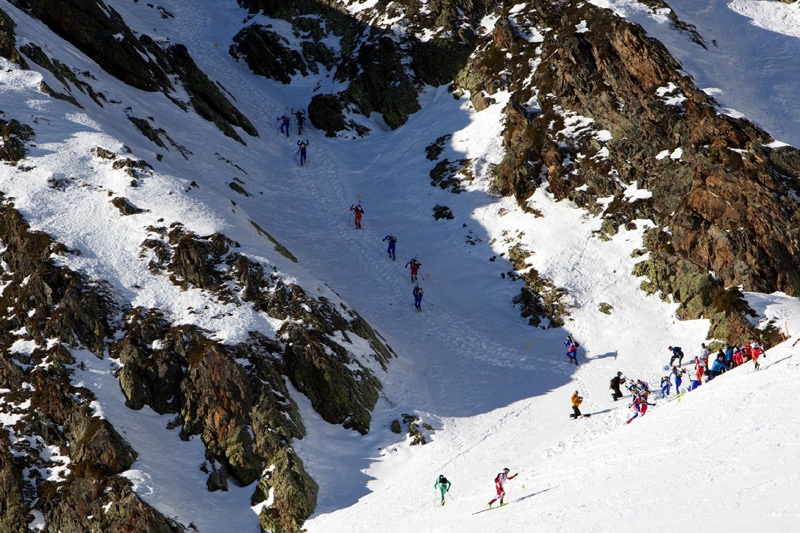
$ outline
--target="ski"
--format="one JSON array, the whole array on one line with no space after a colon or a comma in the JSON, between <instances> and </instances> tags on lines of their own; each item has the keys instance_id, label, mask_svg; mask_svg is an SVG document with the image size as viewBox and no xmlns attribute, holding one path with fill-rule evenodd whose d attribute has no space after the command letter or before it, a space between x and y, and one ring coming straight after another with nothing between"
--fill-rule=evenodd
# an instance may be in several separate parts
<instances>
[{"instance_id":1,"label":"ski","mask_svg":"<svg viewBox=\"0 0 800 533\"><path fill-rule=\"evenodd\" d=\"M473 515L478 514L485 512L502 508L510 504L508 503L504 503L504 504L496 506L497 507L489 507L472 513Z\"/></svg>"},{"instance_id":2,"label":"ski","mask_svg":"<svg viewBox=\"0 0 800 533\"><path fill-rule=\"evenodd\" d=\"M575 416L571 414L570 417L571 419L584 418L589 418L593 415L591 414L583 414L579 417L575 417Z\"/></svg>"}]
</instances>

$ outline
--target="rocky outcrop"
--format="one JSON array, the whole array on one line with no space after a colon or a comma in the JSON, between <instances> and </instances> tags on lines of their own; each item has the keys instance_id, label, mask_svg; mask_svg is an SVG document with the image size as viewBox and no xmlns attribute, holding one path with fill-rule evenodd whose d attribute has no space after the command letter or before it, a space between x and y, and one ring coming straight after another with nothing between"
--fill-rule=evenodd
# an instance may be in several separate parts
<instances>
[{"instance_id":1,"label":"rocky outcrop","mask_svg":"<svg viewBox=\"0 0 800 533\"><path fill-rule=\"evenodd\" d=\"M490 94L502 87L513 92L506 110L505 158L496 168L495 185L502 194L513 194L524 208L533 190L544 183L557 198L569 198L595 213L597 197L616 197L604 215L610 222L603 227L612 232L638 218L650 218L665 229L667 237L651 240L648 278L665 294L671 294L683 304L680 313L687 318L716 315L711 303L716 290L738 285L753 291L800 294L800 271L797 256L800 233L800 215L789 189L797 186L797 151L791 148L770 148L771 137L749 122L718 113L713 100L697 89L660 43L648 37L642 29L590 4L553 4L528 8L498 19L493 32L477 42L480 51L458 77L458 83L473 93ZM651 201L629 203L623 199L624 187L632 183L653 193ZM519 58L510 65L498 59L505 56ZM576 28L576 21L585 21L586 32ZM532 27L542 36L530 39ZM742 340L731 332L725 340Z\"/></svg>"},{"instance_id":2,"label":"rocky outcrop","mask_svg":"<svg viewBox=\"0 0 800 533\"><path fill-rule=\"evenodd\" d=\"M0 57L3 57L15 63L27 68L26 64L16 48L15 25L12 19L8 16L6 12L0 9Z\"/></svg>"},{"instance_id":3,"label":"rocky outcrop","mask_svg":"<svg viewBox=\"0 0 800 533\"><path fill-rule=\"evenodd\" d=\"M137 454L107 421L94 415L90 405L94 398L91 392L72 383L75 360L68 347L86 347L99 354L104 351L106 341L116 326L117 308L103 284L91 284L81 276L53 264L51 255L65 252L44 234L30 231L18 212L6 204L0 208L0 240L5 244L0 257L5 265L3 275L4 289L0 298L4 311L0 319L0 390L0 408L15 420L3 434L13 455L0 457L0 475L6 508L2 519L12 532L23 516L26 523L31 510L37 510L54 530L77 532L99 527L103 530L124 530L126 524L154 524L154 531L181 531L180 527L160 515L130 492L128 481L115 475L129 469ZM105 514L103 508L124 495L128 507L138 509L138 517L127 512L121 515ZM21 340L31 347L21 351L11 346Z\"/></svg>"},{"instance_id":4,"label":"rocky outcrop","mask_svg":"<svg viewBox=\"0 0 800 533\"><path fill-rule=\"evenodd\" d=\"M244 144L243 140L234 128L239 128L252 137L259 134L252 124L223 94L218 85L210 80L196 65L183 45L162 46L145 34L137 36L126 24L117 11L98 0L13 0L13 4L30 15L40 20L55 33L75 46L107 72L132 87L146 91L162 91L181 107L192 106L200 116L213 123L226 135ZM67 91L72 85L82 92L87 92L100 106L105 98L93 90L89 81L80 80L68 66L57 60L51 60L43 50L34 43L28 43L24 48L35 63L52 72L64 85ZM188 104L177 99L171 77L180 81L189 97ZM63 95L67 100L73 97Z\"/></svg>"},{"instance_id":5,"label":"rocky outcrop","mask_svg":"<svg viewBox=\"0 0 800 533\"><path fill-rule=\"evenodd\" d=\"M26 153L25 144L33 139L34 135L33 131L29 126L22 124L15 119L8 121L0 119L0 161L16 162L24 158Z\"/></svg>"},{"instance_id":6,"label":"rocky outcrop","mask_svg":"<svg viewBox=\"0 0 800 533\"><path fill-rule=\"evenodd\" d=\"M11 441L7 430L0 428L0 530L12 533L20 533L27 532L27 506L24 499L23 475L18 464L15 464L11 451Z\"/></svg>"},{"instance_id":7,"label":"rocky outcrop","mask_svg":"<svg viewBox=\"0 0 800 533\"><path fill-rule=\"evenodd\" d=\"M5 493L3 523L12 531L26 520L31 509L41 513L49 528L75 532L96 528L106 531L181 531L182 527L152 509L131 491L129 481L117 476L132 465L137 454L108 421L92 414L93 393L72 383L76 363L71 348L88 348L99 356L105 354L119 361L118 379L129 408L140 409L146 405L161 414L174 413L183 438L199 435L205 446L209 490L227 490L231 485L254 485L253 506L271 497L272 505L263 508L259 518L264 529L295 532L316 506L317 486L292 448L292 441L305 435L300 415L287 387L286 378L307 395L325 419L366 434L381 385L374 370L383 369L393 353L357 314L323 298L312 299L298 286L285 284L277 274L234 251L239 245L218 233L202 239L178 226L153 229L153 238L143 245L143 255L153 254L153 274L168 275L185 289L203 289L226 301L248 306L285 322L275 340L252 331L250 341L226 346L194 326L172 324L164 313L155 309L129 309L103 283L91 283L80 275L52 263L53 254L69 253L42 233L31 232L18 212L7 204L0 209L0 257L6 266L0 303L7 313L0 315L0 391L0 410L18 414L18 422L0 435L9 441L13 455L0 455L0 493ZM373 356L355 355L351 343L359 336L359 355L366 341L374 350ZM114 164L122 160L99 147L94 153ZM61 452L42 454L43 447L29 447L31 438ZM35 348L21 352L9 348L22 339ZM63 472L45 477L37 474L46 470Z\"/></svg>"}]
</instances>

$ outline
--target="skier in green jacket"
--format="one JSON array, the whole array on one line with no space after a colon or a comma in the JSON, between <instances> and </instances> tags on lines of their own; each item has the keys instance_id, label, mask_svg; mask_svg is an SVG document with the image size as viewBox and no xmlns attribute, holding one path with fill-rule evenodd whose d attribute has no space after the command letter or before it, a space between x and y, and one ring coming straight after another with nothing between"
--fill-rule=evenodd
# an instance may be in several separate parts
<instances>
[{"instance_id":1,"label":"skier in green jacket","mask_svg":"<svg viewBox=\"0 0 800 533\"><path fill-rule=\"evenodd\" d=\"M441 492L441 506L445 505L445 494L450 490L451 484L444 475L440 475L436 481L434 487Z\"/></svg>"}]
</instances>

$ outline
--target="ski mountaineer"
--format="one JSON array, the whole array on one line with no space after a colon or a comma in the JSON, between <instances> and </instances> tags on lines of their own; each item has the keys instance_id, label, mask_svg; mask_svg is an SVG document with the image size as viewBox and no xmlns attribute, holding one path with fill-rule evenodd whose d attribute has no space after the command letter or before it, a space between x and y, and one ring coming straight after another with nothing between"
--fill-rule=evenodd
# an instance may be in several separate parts
<instances>
[{"instance_id":1,"label":"ski mountaineer","mask_svg":"<svg viewBox=\"0 0 800 533\"><path fill-rule=\"evenodd\" d=\"M433 486L441 492L441 501L440 505L443 506L445 505L445 494L450 490L451 484L444 475L440 475Z\"/></svg>"},{"instance_id":2,"label":"ski mountaineer","mask_svg":"<svg viewBox=\"0 0 800 533\"><path fill-rule=\"evenodd\" d=\"M412 292L414 298L414 305L418 312L421 312L421 302L423 298L423 289L416 284Z\"/></svg>"},{"instance_id":3,"label":"ski mountaineer","mask_svg":"<svg viewBox=\"0 0 800 533\"><path fill-rule=\"evenodd\" d=\"M410 267L411 271L411 281L416 283L419 269L421 264L415 257L406 264L405 269Z\"/></svg>"},{"instance_id":4,"label":"ski mountaineer","mask_svg":"<svg viewBox=\"0 0 800 533\"><path fill-rule=\"evenodd\" d=\"M663 376L660 381L661 389L661 399L666 398L670 393L671 384L669 376Z\"/></svg>"},{"instance_id":5,"label":"ski mountaineer","mask_svg":"<svg viewBox=\"0 0 800 533\"><path fill-rule=\"evenodd\" d=\"M392 260L396 260L396 245L397 239L394 235L390 234L383 239L383 241L388 241L388 247L387 252L389 256Z\"/></svg>"},{"instance_id":6,"label":"ski mountaineer","mask_svg":"<svg viewBox=\"0 0 800 533\"><path fill-rule=\"evenodd\" d=\"M618 371L616 376L610 380L610 387L613 391L612 398L616 401L623 396L623 395L620 389L621 385L627 380L623 376L621 371Z\"/></svg>"},{"instance_id":7,"label":"ski mountaineer","mask_svg":"<svg viewBox=\"0 0 800 533\"><path fill-rule=\"evenodd\" d=\"M643 416L646 414L647 406L653 406L656 404L651 404L647 402L647 395L643 394L642 396L636 396L630 406L634 409L634 413L632 417L628 419L626 423L629 424L636 418L641 414Z\"/></svg>"},{"instance_id":8,"label":"ski mountaineer","mask_svg":"<svg viewBox=\"0 0 800 533\"><path fill-rule=\"evenodd\" d=\"M684 355L681 348L677 347L669 346L668 349L672 351L672 355L669 362L669 366L673 366L675 360L678 359L678 366L680 366L682 362L682 359Z\"/></svg>"},{"instance_id":9,"label":"ski mountaineer","mask_svg":"<svg viewBox=\"0 0 800 533\"><path fill-rule=\"evenodd\" d=\"M754 363L755 370L759 370L760 366L758 362L758 358L763 355L766 358L764 349L762 344L752 337L750 340L751 354L752 359Z\"/></svg>"},{"instance_id":10,"label":"ski mountaineer","mask_svg":"<svg viewBox=\"0 0 800 533\"><path fill-rule=\"evenodd\" d=\"M680 386L682 382L682 378L686 372L686 371L678 367L673 365L672 368L672 374L674 378L676 390L676 395L681 394Z\"/></svg>"},{"instance_id":11,"label":"ski mountaineer","mask_svg":"<svg viewBox=\"0 0 800 533\"><path fill-rule=\"evenodd\" d=\"M579 390L576 390L571 398L573 413L570 417L576 419L582 416L579 406L582 403L583 399L579 394Z\"/></svg>"},{"instance_id":12,"label":"ski mountaineer","mask_svg":"<svg viewBox=\"0 0 800 533\"><path fill-rule=\"evenodd\" d=\"M504 506L504 498L506 494L504 488L504 483L511 480L515 478L519 474L509 475L511 469L507 468L504 468L503 472L499 473L495 478L495 487L497 492L497 496L488 503L488 507L491 508L494 502L498 500L500 501L500 506Z\"/></svg>"},{"instance_id":13,"label":"ski mountaineer","mask_svg":"<svg viewBox=\"0 0 800 533\"><path fill-rule=\"evenodd\" d=\"M705 343L701 343L701 348L700 353L698 357L704 364L704 368L707 368L710 355L711 351Z\"/></svg>"},{"instance_id":14,"label":"ski mountaineer","mask_svg":"<svg viewBox=\"0 0 800 533\"><path fill-rule=\"evenodd\" d=\"M285 114L278 118L277 120L281 121L280 132L285 134L288 138L290 134L290 120L289 116Z\"/></svg>"},{"instance_id":15,"label":"ski mountaineer","mask_svg":"<svg viewBox=\"0 0 800 533\"><path fill-rule=\"evenodd\" d=\"M573 339L571 335L568 335L565 340L564 345L567 349L567 353L568 359L572 362L577 366L578 365L577 356L577 351L579 344Z\"/></svg>"},{"instance_id":16,"label":"ski mountaineer","mask_svg":"<svg viewBox=\"0 0 800 533\"><path fill-rule=\"evenodd\" d=\"M695 363L696 381L702 382L702 378L707 368L707 360L708 359L704 360L700 357L695 357Z\"/></svg>"},{"instance_id":17,"label":"ski mountaineer","mask_svg":"<svg viewBox=\"0 0 800 533\"><path fill-rule=\"evenodd\" d=\"M296 118L296 119L298 131L298 135L302 135L305 118L304 112L301 110L294 112L294 109L293 111Z\"/></svg>"},{"instance_id":18,"label":"ski mountaineer","mask_svg":"<svg viewBox=\"0 0 800 533\"><path fill-rule=\"evenodd\" d=\"M360 200L358 205L354 206L351 204L350 210L355 212L354 220L355 222L355 229L361 229L362 218L364 213L364 211L361 205Z\"/></svg>"},{"instance_id":19,"label":"ski mountaineer","mask_svg":"<svg viewBox=\"0 0 800 533\"><path fill-rule=\"evenodd\" d=\"M298 151L296 152L300 154L300 163L303 167L307 158L307 147L310 141L306 140L305 142L301 141L297 142L298 147Z\"/></svg>"},{"instance_id":20,"label":"ski mountaineer","mask_svg":"<svg viewBox=\"0 0 800 533\"><path fill-rule=\"evenodd\" d=\"M577 366L578 366L577 355L577 346L574 344L572 344L568 347L567 352L567 356L571 364L572 363L573 363Z\"/></svg>"}]
</instances>

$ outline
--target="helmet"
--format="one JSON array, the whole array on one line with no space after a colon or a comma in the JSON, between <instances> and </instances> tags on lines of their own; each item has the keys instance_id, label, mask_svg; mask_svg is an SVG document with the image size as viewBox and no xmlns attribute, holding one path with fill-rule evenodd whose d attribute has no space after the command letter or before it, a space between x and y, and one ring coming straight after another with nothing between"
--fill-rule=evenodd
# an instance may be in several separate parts
<instances>
[{"instance_id":1,"label":"helmet","mask_svg":"<svg viewBox=\"0 0 800 533\"><path fill-rule=\"evenodd\" d=\"M579 394L579 391L577 390L576 389L575 394Z\"/></svg>"},{"instance_id":2,"label":"helmet","mask_svg":"<svg viewBox=\"0 0 800 533\"><path fill-rule=\"evenodd\" d=\"M617 375L622 375L623 374L620 370L619 372L618 370Z\"/></svg>"},{"instance_id":3,"label":"helmet","mask_svg":"<svg viewBox=\"0 0 800 533\"><path fill-rule=\"evenodd\" d=\"M503 471L506 472L510 472L510 469L508 468L504 468Z\"/></svg>"}]
</instances>

